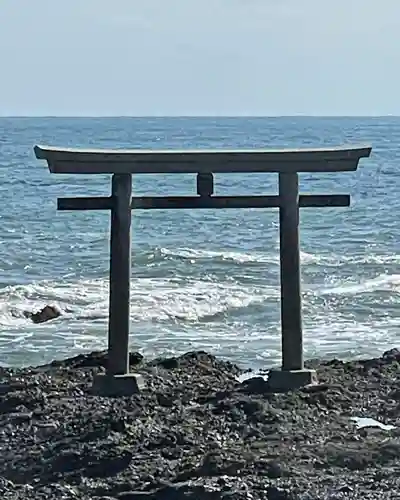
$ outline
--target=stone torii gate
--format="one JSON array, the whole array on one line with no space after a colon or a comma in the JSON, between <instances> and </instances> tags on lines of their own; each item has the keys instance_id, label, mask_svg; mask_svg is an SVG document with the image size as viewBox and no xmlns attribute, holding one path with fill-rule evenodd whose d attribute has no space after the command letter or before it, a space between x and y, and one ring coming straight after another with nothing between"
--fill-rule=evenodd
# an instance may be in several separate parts
<instances>
[{"instance_id":1,"label":"stone torii gate","mask_svg":"<svg viewBox=\"0 0 400 500\"><path fill-rule=\"evenodd\" d=\"M316 381L315 371L304 369L301 300L301 286L299 236L299 207L345 207L350 205L350 195L299 195L298 174L302 172L315 173L356 171L361 158L370 156L371 147L344 147L315 149L245 150L107 150L69 149L41 146L34 146L36 158L46 160L51 174L112 174L111 197L58 198L58 210L111 210L110 273L108 344L108 362L106 374L98 376L93 380L93 390L99 394L110 395L128 395L140 390L144 382L139 375L130 373L129 366L130 294L131 262L131 209L178 209L279 208L280 248L282 366L280 370L271 370L268 381L275 390L293 389ZM272 196L214 196L214 183L213 174L224 173L279 173L279 194ZM197 196L132 197L132 174L169 174L189 173L197 175Z\"/></svg>"}]
</instances>

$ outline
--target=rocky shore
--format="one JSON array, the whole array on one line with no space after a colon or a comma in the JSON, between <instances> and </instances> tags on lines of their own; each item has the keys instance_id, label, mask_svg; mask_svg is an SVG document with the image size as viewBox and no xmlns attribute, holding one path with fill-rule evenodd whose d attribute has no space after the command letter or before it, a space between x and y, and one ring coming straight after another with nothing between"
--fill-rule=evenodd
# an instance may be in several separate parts
<instances>
[{"instance_id":1,"label":"rocky shore","mask_svg":"<svg viewBox=\"0 0 400 500\"><path fill-rule=\"evenodd\" d=\"M92 395L90 390L93 375L105 370L106 353L92 353L41 367L17 370L0 369L0 498L5 499L202 500L240 500L389 499L400 498L400 352L395 349L376 359L343 363L337 360L307 363L318 371L319 384L288 393L273 394L262 376L239 382L240 368L203 352L192 352L177 358L146 360L138 353L131 353L131 367L145 377L146 389L142 394L128 398L104 398ZM369 417L396 427L388 431L374 427L358 429L351 417Z\"/></svg>"}]
</instances>

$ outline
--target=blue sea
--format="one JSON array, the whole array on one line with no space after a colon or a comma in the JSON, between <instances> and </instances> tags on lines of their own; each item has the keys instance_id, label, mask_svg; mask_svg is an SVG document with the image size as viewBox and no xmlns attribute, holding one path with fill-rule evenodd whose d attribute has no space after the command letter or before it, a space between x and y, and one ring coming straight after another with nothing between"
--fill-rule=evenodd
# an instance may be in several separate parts
<instances>
[{"instance_id":1,"label":"blue sea","mask_svg":"<svg viewBox=\"0 0 400 500\"><path fill-rule=\"evenodd\" d=\"M301 193L349 193L353 200L350 208L301 208L301 250L305 357L355 357L376 355L400 343L400 118L282 118L0 118L0 365L34 365L107 346L109 242L110 215L106 212L56 212L56 197L110 195L110 176L59 176L50 174L45 163L34 158L33 145L152 148L231 148L315 146L368 143L374 147L370 158L361 160L358 172L300 175ZM141 211L133 212L131 303L131 348L150 356L204 349L249 367L265 368L280 362L279 261L278 213L276 209L250 209L246 210ZM216 175L217 194L277 194L276 174ZM195 177L191 175L134 176L133 189L136 195L195 194ZM36 326L23 317L23 310L36 310L48 303L57 303L66 313L55 321Z\"/></svg>"}]
</instances>

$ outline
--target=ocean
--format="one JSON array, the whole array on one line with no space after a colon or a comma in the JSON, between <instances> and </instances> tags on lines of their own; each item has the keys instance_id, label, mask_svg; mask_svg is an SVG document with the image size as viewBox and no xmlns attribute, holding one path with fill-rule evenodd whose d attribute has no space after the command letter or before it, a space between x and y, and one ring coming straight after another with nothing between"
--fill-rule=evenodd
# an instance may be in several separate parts
<instances>
[{"instance_id":1,"label":"ocean","mask_svg":"<svg viewBox=\"0 0 400 500\"><path fill-rule=\"evenodd\" d=\"M0 118L0 365L14 366L35 365L88 351L107 348L109 241L109 214L105 212L56 212L57 196L102 196L110 194L110 176L51 176L45 163L34 158L33 145L151 148L230 148L319 146L366 143L373 146L371 158L361 160L358 172L300 175L301 193L349 193L353 200L350 208L301 208L301 247L305 357L371 357L398 345L400 290L400 118L339 118L285 117L281 118ZM276 209L249 209L245 210L139 211L132 213L131 349L152 356L202 349L252 368L267 368L280 362L279 255L278 213ZM277 174L233 174L216 176L217 194L277 194ZM190 175L134 176L133 191L139 195L195 194L195 177ZM56 303L66 312L61 318L38 326L23 317L23 310L36 310L48 303Z\"/></svg>"}]
</instances>

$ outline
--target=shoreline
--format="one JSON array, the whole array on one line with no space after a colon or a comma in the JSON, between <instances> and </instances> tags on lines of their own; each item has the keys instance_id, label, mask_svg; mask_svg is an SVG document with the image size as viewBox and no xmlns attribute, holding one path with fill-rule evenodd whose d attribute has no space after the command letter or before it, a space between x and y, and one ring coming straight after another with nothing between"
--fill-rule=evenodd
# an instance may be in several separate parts
<instances>
[{"instance_id":1,"label":"shoreline","mask_svg":"<svg viewBox=\"0 0 400 500\"><path fill-rule=\"evenodd\" d=\"M151 355L137 351L130 351L130 356L137 356L149 363L160 359L179 358L191 352L206 352L212 356L222 361L237 366L242 372L261 373L266 373L274 369L280 369L281 365L281 360L264 359L262 367L249 360L244 360L235 355L220 354L219 352L212 350L194 349L192 350L181 350L174 353L169 353L161 351L160 353ZM15 372L29 370L34 370L71 362L81 356L89 357L94 356L107 356L107 348L95 350L85 349L70 356L62 356L54 358L46 358L38 364L28 362L21 364L14 365L0 362L0 376L2 371ZM304 365L310 367L328 362L334 360L339 360L345 363L349 363L378 358L382 353L387 352L377 348L366 353L359 352L357 353L345 351L339 351L318 357L304 353Z\"/></svg>"},{"instance_id":2,"label":"shoreline","mask_svg":"<svg viewBox=\"0 0 400 500\"><path fill-rule=\"evenodd\" d=\"M378 358L348 361L330 360L310 360L304 364L317 370L319 384L285 393L273 393L264 379L256 376L239 382L237 376L249 371L202 351L187 353L181 356L146 360L138 353L130 353L131 369L144 377L146 388L141 394L125 398L108 398L91 395L92 376L105 370L106 356L104 351L84 354L37 367L9 369L0 367L0 491L2 498L24 499L59 498L124 500L135 499L232 499L306 500L351 498L358 499L398 498L400 489L400 350L392 349ZM394 427L391 431L372 426L358 429L353 417L369 417Z\"/></svg>"}]
</instances>

